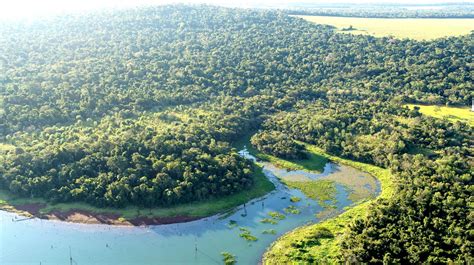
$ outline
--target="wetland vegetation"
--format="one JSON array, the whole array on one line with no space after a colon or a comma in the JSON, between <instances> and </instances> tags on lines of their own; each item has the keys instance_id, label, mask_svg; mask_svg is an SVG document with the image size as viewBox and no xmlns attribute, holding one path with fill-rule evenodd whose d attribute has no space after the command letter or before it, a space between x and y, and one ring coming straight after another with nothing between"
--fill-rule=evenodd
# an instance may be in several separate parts
<instances>
[{"instance_id":1,"label":"wetland vegetation","mask_svg":"<svg viewBox=\"0 0 474 265\"><path fill-rule=\"evenodd\" d=\"M225 230L213 231L217 234L237 233L247 245L238 247L242 254L248 251L247 239L259 247L257 253L276 234L261 234L262 229L293 228L303 220L325 220L319 223L305 226L283 236L264 254L266 264L359 262L364 263L472 263L472 221L473 132L470 115L456 113L472 103L472 59L473 33L424 41L414 39L341 34L332 26L312 23L276 10L249 10L202 6L177 5L119 10L53 18L33 24L18 22L0 23L0 173L1 203L6 210L27 205L42 214L66 211L109 212L122 222L137 217L203 217L231 208L268 193L280 184L274 177L302 190L276 191L265 198L279 207L272 209L247 207L261 216L260 228L224 221ZM381 193L377 200L358 190L374 190L376 180L359 186L356 174L350 178L335 174L324 179L309 179L325 172L329 160L346 173L349 165L380 180ZM341 196L337 211L309 213L321 206L306 197L334 205L334 188ZM242 143L258 158L257 165L237 152ZM238 214L230 213L233 219L241 221L248 215L245 203ZM233 254L220 252L214 258L235 262ZM258 163L276 174L265 177ZM298 179L286 180L284 172L299 175ZM451 107L410 107L405 104ZM357 203L340 215L336 215L353 202ZM248 261L247 257L237 257L237 261ZM356 185L346 190L348 181ZM359 31L365 25L353 25Z\"/></svg>"}]
</instances>

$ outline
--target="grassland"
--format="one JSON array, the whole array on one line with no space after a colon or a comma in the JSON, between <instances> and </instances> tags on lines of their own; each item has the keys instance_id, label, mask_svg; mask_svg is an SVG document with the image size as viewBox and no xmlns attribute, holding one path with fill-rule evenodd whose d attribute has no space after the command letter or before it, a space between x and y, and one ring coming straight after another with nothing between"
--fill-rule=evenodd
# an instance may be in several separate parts
<instances>
[{"instance_id":1,"label":"grassland","mask_svg":"<svg viewBox=\"0 0 474 265\"><path fill-rule=\"evenodd\" d=\"M474 126L474 113L467 107L463 108L459 107L452 107L432 105L426 105L406 104L411 110L416 106L420 108L420 112L425 115L430 116L437 118L443 119L447 119L453 122L459 121L464 122L470 125L470 126Z\"/></svg>"},{"instance_id":2,"label":"grassland","mask_svg":"<svg viewBox=\"0 0 474 265\"><path fill-rule=\"evenodd\" d=\"M443 37L465 35L470 33L474 28L474 19L393 19L371 18L337 17L325 16L296 16L311 22L322 24L331 25L337 28L338 32L345 33L371 35L378 37L392 36L398 38L408 38L418 40L429 40ZM355 30L345 31L342 30L350 27L351 25Z\"/></svg>"},{"instance_id":3,"label":"grassland","mask_svg":"<svg viewBox=\"0 0 474 265\"><path fill-rule=\"evenodd\" d=\"M227 211L252 199L260 197L273 190L274 186L263 173L261 167L255 166L254 180L254 184L251 188L236 194L220 198L210 199L205 201L178 205L170 207L144 208L136 207L127 207L122 209L110 208L100 208L84 203L62 203L52 204L41 198L19 198L4 190L0 190L0 208L3 209L28 215L28 213L14 210L19 206L29 204L39 204L43 206L39 210L40 215L47 215L53 211L65 212L84 211L91 214L106 214L119 216L124 223L137 218L160 218L185 216L188 217L204 217Z\"/></svg>"},{"instance_id":4,"label":"grassland","mask_svg":"<svg viewBox=\"0 0 474 265\"><path fill-rule=\"evenodd\" d=\"M372 204L372 201L365 201L347 210L340 215L317 224L300 227L286 234L273 243L264 255L263 260L263 264L292 264L296 257L302 253L311 253L316 260L315 264L337 264L337 257L341 256L340 242L343 238L344 233L348 223L357 218L361 218L367 214ZM306 145L307 150L314 154L324 156L334 162L347 165L369 173L374 176L380 181L382 190L378 198L391 198L395 191L395 182L389 170L363 163L357 162L326 154L320 149L311 145ZM305 244L314 239L314 236L322 231L325 231L332 236L320 237L317 244Z\"/></svg>"}]
</instances>

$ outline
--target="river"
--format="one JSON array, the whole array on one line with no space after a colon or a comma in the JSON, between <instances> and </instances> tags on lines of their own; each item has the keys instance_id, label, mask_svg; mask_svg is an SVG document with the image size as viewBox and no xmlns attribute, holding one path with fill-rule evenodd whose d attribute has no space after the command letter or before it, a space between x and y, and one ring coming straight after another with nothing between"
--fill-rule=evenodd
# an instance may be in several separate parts
<instances>
[{"instance_id":1,"label":"river","mask_svg":"<svg viewBox=\"0 0 474 265\"><path fill-rule=\"evenodd\" d=\"M284 171L268 163L262 163L265 175L275 184L276 188L273 192L239 207L230 213L210 217L186 223L141 227L80 224L38 219L15 221L18 215L0 210L0 264L8 265L39 264L69 264L72 256L72 264L112 264L116 265L139 264L223 264L221 252L228 252L236 256L238 264L258 264L266 248L281 235L304 224L321 221L315 216L326 209L294 188L290 189L281 183L277 177L303 176L315 180L340 175L334 178L337 191L334 213L339 212L354 202L349 199L355 188L347 184L352 181L337 182L348 168L353 171L348 175L354 176L354 169L330 163L326 165L324 172L319 174L299 171L292 172ZM375 179L363 172L358 172L356 184L358 188L367 189L361 194L372 197L376 196L380 189ZM256 241L248 241L241 237L240 233L249 233L259 239ZM286 216L281 220L269 216L269 212L279 212ZM300 213L285 213L284 209L293 205ZM292 195L302 199L297 202L290 202ZM273 220L274 224L260 222L265 218ZM251 155L242 153L249 159L254 159ZM266 230L271 233L262 234Z\"/></svg>"}]
</instances>

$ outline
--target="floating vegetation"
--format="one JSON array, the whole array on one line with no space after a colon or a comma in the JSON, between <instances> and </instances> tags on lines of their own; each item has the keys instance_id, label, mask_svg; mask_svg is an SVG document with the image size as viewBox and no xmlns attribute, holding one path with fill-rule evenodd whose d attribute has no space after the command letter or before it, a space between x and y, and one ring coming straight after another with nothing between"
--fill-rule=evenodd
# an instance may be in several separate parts
<instances>
[{"instance_id":1,"label":"floating vegetation","mask_svg":"<svg viewBox=\"0 0 474 265\"><path fill-rule=\"evenodd\" d=\"M301 198L296 196L291 196L290 199L291 202L295 203L301 201Z\"/></svg>"},{"instance_id":2,"label":"floating vegetation","mask_svg":"<svg viewBox=\"0 0 474 265\"><path fill-rule=\"evenodd\" d=\"M274 225L278 223L279 222L273 219L267 218L263 218L265 219L261 219L260 222L263 223L267 223L272 224Z\"/></svg>"},{"instance_id":3,"label":"floating vegetation","mask_svg":"<svg viewBox=\"0 0 474 265\"><path fill-rule=\"evenodd\" d=\"M236 257L230 253L228 252L221 252L222 257L223 255L223 260L225 265L234 265L236 262Z\"/></svg>"},{"instance_id":4,"label":"floating vegetation","mask_svg":"<svg viewBox=\"0 0 474 265\"><path fill-rule=\"evenodd\" d=\"M263 234L270 234L275 235L276 234L276 230L272 229L265 229L267 230L263 230L262 233Z\"/></svg>"},{"instance_id":5,"label":"floating vegetation","mask_svg":"<svg viewBox=\"0 0 474 265\"><path fill-rule=\"evenodd\" d=\"M241 237L248 241L257 241L258 239L258 238L251 234L250 230L249 230L246 228L241 227L239 228L242 233L240 234L240 238Z\"/></svg>"},{"instance_id":6,"label":"floating vegetation","mask_svg":"<svg viewBox=\"0 0 474 265\"><path fill-rule=\"evenodd\" d=\"M284 212L288 214L300 214L301 211L299 209L292 205L289 206L285 208L284 207Z\"/></svg>"},{"instance_id":7,"label":"floating vegetation","mask_svg":"<svg viewBox=\"0 0 474 265\"><path fill-rule=\"evenodd\" d=\"M336 194L337 194L336 183L330 180L318 180L314 181L284 181L287 186L301 190L306 196L312 199L317 201L322 207L327 208L333 206L337 203Z\"/></svg>"},{"instance_id":8,"label":"floating vegetation","mask_svg":"<svg viewBox=\"0 0 474 265\"><path fill-rule=\"evenodd\" d=\"M234 220L229 220L229 223L227 225L228 228L232 229L236 227L237 226L237 222Z\"/></svg>"},{"instance_id":9,"label":"floating vegetation","mask_svg":"<svg viewBox=\"0 0 474 265\"><path fill-rule=\"evenodd\" d=\"M282 220L286 218L287 217L283 214L275 211L272 211L267 214L272 218L265 218L260 220L261 223L277 224L278 222L278 220Z\"/></svg>"},{"instance_id":10,"label":"floating vegetation","mask_svg":"<svg viewBox=\"0 0 474 265\"><path fill-rule=\"evenodd\" d=\"M258 238L249 233L241 233L240 236L241 237L248 241L257 241L258 239Z\"/></svg>"},{"instance_id":11,"label":"floating vegetation","mask_svg":"<svg viewBox=\"0 0 474 265\"><path fill-rule=\"evenodd\" d=\"M282 220L286 218L286 216L284 214L274 211L270 212L267 214L272 217L274 219L278 220Z\"/></svg>"}]
</instances>

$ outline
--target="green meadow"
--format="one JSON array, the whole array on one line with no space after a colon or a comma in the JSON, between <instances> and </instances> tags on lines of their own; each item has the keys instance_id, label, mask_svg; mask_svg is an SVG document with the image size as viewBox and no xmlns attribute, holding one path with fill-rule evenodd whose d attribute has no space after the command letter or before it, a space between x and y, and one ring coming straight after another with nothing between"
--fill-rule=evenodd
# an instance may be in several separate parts
<instances>
[{"instance_id":1,"label":"green meadow","mask_svg":"<svg viewBox=\"0 0 474 265\"><path fill-rule=\"evenodd\" d=\"M467 123L471 126L474 126L474 113L467 107L462 108L460 107L436 106L438 105L426 105L406 104L412 110L415 106L419 107L419 111L423 114L429 116L442 119L447 119L453 122L459 121Z\"/></svg>"}]
</instances>

